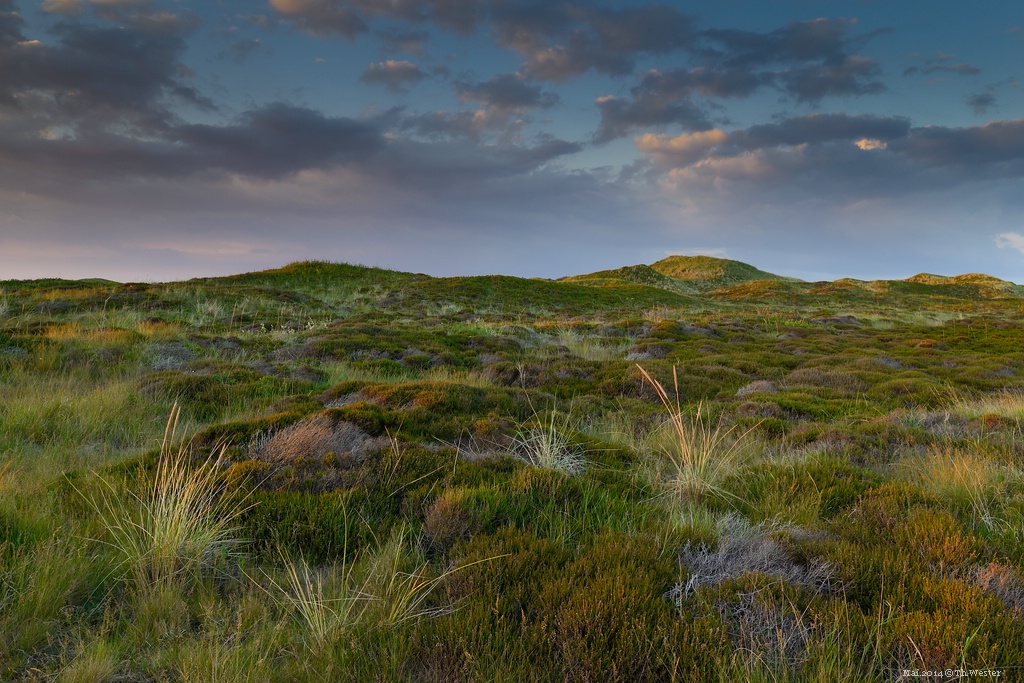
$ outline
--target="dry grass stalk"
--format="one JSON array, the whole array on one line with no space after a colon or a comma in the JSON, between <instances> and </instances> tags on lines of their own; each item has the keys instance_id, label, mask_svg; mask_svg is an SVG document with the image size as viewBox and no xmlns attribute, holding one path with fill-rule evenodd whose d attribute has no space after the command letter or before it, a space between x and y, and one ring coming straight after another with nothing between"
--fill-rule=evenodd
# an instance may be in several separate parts
<instances>
[{"instance_id":1,"label":"dry grass stalk","mask_svg":"<svg viewBox=\"0 0 1024 683\"><path fill-rule=\"evenodd\" d=\"M677 370L673 366L674 400L670 397L665 388L642 367L637 365L644 378L652 385L667 413L671 438L658 448L669 465L669 475L665 483L671 492L683 498L698 498L708 494L724 497L733 497L721 485L725 478L735 470L742 458L741 443L757 425L734 437L735 426L725 430L720 422L712 425L706 414L706 405L702 402L698 403L695 416L689 419L680 408Z\"/></svg>"},{"instance_id":2,"label":"dry grass stalk","mask_svg":"<svg viewBox=\"0 0 1024 683\"><path fill-rule=\"evenodd\" d=\"M224 448L197 466L193 466L186 447L173 451L171 445L175 440L180 408L175 404L168 420L155 473L147 492L137 494L130 485L120 492L110 481L102 480L106 490L99 500L89 500L112 540L107 542L119 553L131 579L139 587L165 584L199 573L215 565L218 559L235 551L241 542L235 537L234 521L246 510L245 499L225 499L219 479L219 470L224 458Z\"/></svg>"}]
</instances>

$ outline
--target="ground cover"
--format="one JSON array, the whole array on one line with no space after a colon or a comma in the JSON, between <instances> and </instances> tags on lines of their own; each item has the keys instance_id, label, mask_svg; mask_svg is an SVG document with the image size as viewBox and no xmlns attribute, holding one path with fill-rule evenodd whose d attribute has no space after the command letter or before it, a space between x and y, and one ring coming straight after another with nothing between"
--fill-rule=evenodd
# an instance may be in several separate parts
<instances>
[{"instance_id":1,"label":"ground cover","mask_svg":"<svg viewBox=\"0 0 1024 683\"><path fill-rule=\"evenodd\" d=\"M0 281L0 680L145 681L443 680L447 681L900 680L908 670L999 669L1004 680L1020 680L1024 655L1024 296L1018 286L982 276L916 276L905 281L808 283L777 277L738 262L674 256L658 263L551 281L502 277L440 278L332 263L299 263L272 271L176 283L121 284L100 280Z\"/></svg>"}]
</instances>

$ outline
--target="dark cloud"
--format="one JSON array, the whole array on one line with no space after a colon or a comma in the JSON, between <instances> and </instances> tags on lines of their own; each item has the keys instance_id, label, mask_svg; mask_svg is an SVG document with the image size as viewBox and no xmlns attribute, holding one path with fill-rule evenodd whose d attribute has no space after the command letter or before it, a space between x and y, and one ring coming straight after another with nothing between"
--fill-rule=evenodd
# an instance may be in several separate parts
<instances>
[{"instance_id":1,"label":"dark cloud","mask_svg":"<svg viewBox=\"0 0 1024 683\"><path fill-rule=\"evenodd\" d=\"M727 66L735 70L747 69L755 72L761 83L775 85L803 102L816 102L828 96L874 94L885 90L885 85L878 79L881 75L881 68L871 58L851 53L875 34L862 37L848 35L856 20L841 18L795 22L767 34L727 29L712 29L704 32L705 46L699 52L700 58L709 63Z\"/></svg>"},{"instance_id":2,"label":"dark cloud","mask_svg":"<svg viewBox=\"0 0 1024 683\"><path fill-rule=\"evenodd\" d=\"M733 66L759 66L772 63L796 63L821 60L831 62L841 61L846 56L848 41L847 34L856 20L841 18L792 22L788 26L766 33L760 33L731 29L709 29L701 35L717 46L705 49L705 56Z\"/></svg>"},{"instance_id":3,"label":"dark cloud","mask_svg":"<svg viewBox=\"0 0 1024 683\"><path fill-rule=\"evenodd\" d=\"M322 36L337 35L350 40L368 31L369 27L362 15L344 4L330 0L270 0L271 6L281 15L302 30L313 35Z\"/></svg>"},{"instance_id":4,"label":"dark cloud","mask_svg":"<svg viewBox=\"0 0 1024 683\"><path fill-rule=\"evenodd\" d=\"M384 2L380 0L351 0L349 4L369 15L395 20L414 22L432 22L442 27L461 33L469 33L475 29L481 17L485 3L480 0L388 0Z\"/></svg>"},{"instance_id":5,"label":"dark cloud","mask_svg":"<svg viewBox=\"0 0 1024 683\"><path fill-rule=\"evenodd\" d=\"M933 167L953 167L983 169L994 175L1013 175L1024 174L1024 119L989 122L981 126L958 128L935 126L922 127L913 129L912 134L895 149L900 153Z\"/></svg>"},{"instance_id":6,"label":"dark cloud","mask_svg":"<svg viewBox=\"0 0 1024 683\"><path fill-rule=\"evenodd\" d=\"M675 100L654 96L644 96L631 100L607 96L598 99L596 103L601 115L599 127L593 139L598 143L605 143L624 136L637 129L662 126L669 124L679 124L687 130L708 130L711 124L704 111L688 99Z\"/></svg>"},{"instance_id":7,"label":"dark cloud","mask_svg":"<svg viewBox=\"0 0 1024 683\"><path fill-rule=\"evenodd\" d=\"M907 76L919 74L923 74L928 75L938 73L947 73L956 75L967 76L980 74L981 70L977 67L966 63L953 64L955 65L936 64L923 67L911 66L904 70L903 75Z\"/></svg>"},{"instance_id":8,"label":"dark cloud","mask_svg":"<svg viewBox=\"0 0 1024 683\"><path fill-rule=\"evenodd\" d=\"M549 108L556 105L560 99L556 94L545 91L539 86L528 83L517 74L502 74L483 82L472 83L462 82L456 83L456 92L461 101L477 101L490 108L499 112L513 112L539 108Z\"/></svg>"},{"instance_id":9,"label":"dark cloud","mask_svg":"<svg viewBox=\"0 0 1024 683\"><path fill-rule=\"evenodd\" d=\"M566 2L540 2L524 5L511 3L499 4L490 17L499 43L522 54L527 60L522 68L523 73L534 78L563 82L578 76L590 70L613 75L624 75L633 72L636 57L664 54L690 46L695 35L693 20L671 5L651 4L619 9L611 9Z\"/></svg>"},{"instance_id":10,"label":"dark cloud","mask_svg":"<svg viewBox=\"0 0 1024 683\"><path fill-rule=\"evenodd\" d=\"M798 101L816 102L828 96L844 96L874 94L885 91L886 87L882 82L874 79L881 75L881 69L874 61L867 57L852 55L835 64L830 63L789 70L780 76L780 80L787 92L796 96Z\"/></svg>"},{"instance_id":11,"label":"dark cloud","mask_svg":"<svg viewBox=\"0 0 1024 683\"><path fill-rule=\"evenodd\" d=\"M679 124L684 130L698 131L710 128L711 122L703 109L692 100L692 95L698 94L710 97L743 97L749 95L770 81L771 77L745 68L727 67L716 68L699 67L692 69L653 70L644 75L639 84L631 90L632 99L607 96L599 98L596 103L601 115L600 125L595 135L595 142L604 143L643 128Z\"/></svg>"},{"instance_id":12,"label":"dark cloud","mask_svg":"<svg viewBox=\"0 0 1024 683\"><path fill-rule=\"evenodd\" d=\"M476 28L480 15L482 3L478 0L389 0L385 2L374 0L270 0L271 6L283 17L308 33L321 36L336 35L349 40L369 31L368 18L378 18L417 23L432 22L442 27L466 34Z\"/></svg>"},{"instance_id":13,"label":"dark cloud","mask_svg":"<svg viewBox=\"0 0 1024 683\"><path fill-rule=\"evenodd\" d=\"M491 187L490 191L508 192L508 199L513 198L515 190L493 185L514 178L523 178L539 172L558 158L577 152L582 148L579 144L543 136L530 144L520 144L501 142L494 144L481 144L467 139L452 139L427 142L407 139L395 140L369 162L361 166L359 170L375 181L396 191L425 190L438 195L455 196L478 192L482 188ZM557 186L566 180L553 171L545 177Z\"/></svg>"},{"instance_id":14,"label":"dark cloud","mask_svg":"<svg viewBox=\"0 0 1024 683\"><path fill-rule=\"evenodd\" d=\"M342 165L365 160L384 147L384 138L378 129L365 123L346 118L330 118L312 110L279 103L248 112L236 123L228 126L194 125L181 126L173 131L174 140L189 146L202 168L217 168L257 177L276 178L307 169Z\"/></svg>"},{"instance_id":15,"label":"dark cloud","mask_svg":"<svg viewBox=\"0 0 1024 683\"><path fill-rule=\"evenodd\" d=\"M795 146L805 144L820 144L826 142L840 140L854 141L865 139L887 142L905 137L911 129L910 121L902 117L880 117L869 115L823 114L813 114L805 116L789 118L773 124L756 125L729 135L729 145L742 150L751 150L779 146Z\"/></svg>"},{"instance_id":16,"label":"dark cloud","mask_svg":"<svg viewBox=\"0 0 1024 683\"><path fill-rule=\"evenodd\" d=\"M14 0L0 0L0 47L7 47L24 40L22 29L25 22L17 10Z\"/></svg>"},{"instance_id":17,"label":"dark cloud","mask_svg":"<svg viewBox=\"0 0 1024 683\"><path fill-rule=\"evenodd\" d=\"M519 135L527 120L526 112L535 109L545 109L555 106L559 101L557 95L543 90L540 86L528 83L517 74L504 74L482 82L456 82L455 89L457 96L464 102L479 102L482 108L473 110L439 111L405 114L392 124L395 128L419 138L435 141L448 140L492 141L495 136L505 144L520 145Z\"/></svg>"},{"instance_id":18,"label":"dark cloud","mask_svg":"<svg viewBox=\"0 0 1024 683\"><path fill-rule=\"evenodd\" d=\"M550 136L541 136L533 147L523 146L508 146L504 152L504 157L512 167L522 172L529 172L537 167L548 163L560 157L577 153L583 149L583 144L563 140Z\"/></svg>"},{"instance_id":19,"label":"dark cloud","mask_svg":"<svg viewBox=\"0 0 1024 683\"><path fill-rule=\"evenodd\" d=\"M199 21L192 15L169 11L162 7L154 0L44 0L42 7L44 12L72 18L77 18L85 14L87 9L96 17L104 21L123 26L154 29L169 29L183 25L195 26Z\"/></svg>"},{"instance_id":20,"label":"dark cloud","mask_svg":"<svg viewBox=\"0 0 1024 683\"><path fill-rule=\"evenodd\" d=\"M408 85L413 85L424 79L429 78L416 64L406 61L387 60L383 62L371 63L361 76L363 82L385 86L393 92L400 93L408 92Z\"/></svg>"},{"instance_id":21,"label":"dark cloud","mask_svg":"<svg viewBox=\"0 0 1024 683\"><path fill-rule=\"evenodd\" d=\"M919 74L930 75L938 73L968 76L980 74L981 70L977 67L966 62L952 63L956 55L939 52L937 57L926 59L924 66L910 66L904 70L903 75L910 76Z\"/></svg>"},{"instance_id":22,"label":"dark cloud","mask_svg":"<svg viewBox=\"0 0 1024 683\"><path fill-rule=\"evenodd\" d=\"M463 34L471 33L482 25L490 26L498 43L521 54L526 59L521 71L530 77L562 82L591 70L614 75L631 74L638 56L666 54L689 46L696 35L693 19L670 4L649 3L633 7L605 8L592 3L562 0L413 0L270 0L272 7L284 18L305 31L317 35L336 35L350 40L370 30L370 20L381 19L417 24L428 23ZM393 34L385 49L416 52L426 34L396 31L393 27L384 30ZM413 40L402 40L404 34Z\"/></svg>"},{"instance_id":23,"label":"dark cloud","mask_svg":"<svg viewBox=\"0 0 1024 683\"><path fill-rule=\"evenodd\" d=\"M415 114L404 117L399 126L401 130L413 133L418 136L433 140L449 138L464 138L477 139L483 130L485 122L478 112L464 110L456 112L441 111Z\"/></svg>"},{"instance_id":24,"label":"dark cloud","mask_svg":"<svg viewBox=\"0 0 1024 683\"><path fill-rule=\"evenodd\" d=\"M43 11L52 14L58 14L69 17L77 17L83 12L83 0L44 0L42 7Z\"/></svg>"},{"instance_id":25,"label":"dark cloud","mask_svg":"<svg viewBox=\"0 0 1024 683\"><path fill-rule=\"evenodd\" d=\"M228 172L255 178L278 179L303 170L328 168L365 162L382 149L385 141L381 131L370 123L344 118L331 118L314 111L283 104L273 104L246 113L236 121L223 126L191 124L167 127L158 135L152 132L144 138L104 131L92 131L72 137L42 138L30 131L19 133L8 128L0 131L0 165L3 169L3 187L19 187L34 181L33 191L62 193L77 185L151 179L179 178Z\"/></svg>"},{"instance_id":26,"label":"dark cloud","mask_svg":"<svg viewBox=\"0 0 1024 683\"><path fill-rule=\"evenodd\" d=\"M700 44L691 49L692 57L702 63L695 67L649 71L632 90L630 98L604 96L595 101L602 119L593 139L601 144L645 128L675 124L688 131L708 130L712 125L706 110L715 105L714 99L747 97L766 87L777 88L803 102L816 103L827 97L873 94L884 90L880 68L871 58L847 53L865 39L847 35L855 22L848 19L796 22L768 33L731 30L709 30L700 34ZM698 95L711 101L704 106L693 99Z\"/></svg>"},{"instance_id":27,"label":"dark cloud","mask_svg":"<svg viewBox=\"0 0 1024 683\"><path fill-rule=\"evenodd\" d=\"M967 103L977 115L982 115L988 112L996 103L996 95L991 91L985 91L985 92L973 94L967 98Z\"/></svg>"},{"instance_id":28,"label":"dark cloud","mask_svg":"<svg viewBox=\"0 0 1024 683\"><path fill-rule=\"evenodd\" d=\"M32 113L43 122L59 113L63 124L89 121L91 125L106 125L120 123L128 119L166 119L165 99L171 97L207 108L211 104L193 88L182 82L179 58L185 48L185 39L192 27L179 21L144 27L98 27L75 23L59 24L55 30L59 43L53 44L31 41L10 42L0 46L0 100L25 108L36 108Z\"/></svg>"}]
</instances>

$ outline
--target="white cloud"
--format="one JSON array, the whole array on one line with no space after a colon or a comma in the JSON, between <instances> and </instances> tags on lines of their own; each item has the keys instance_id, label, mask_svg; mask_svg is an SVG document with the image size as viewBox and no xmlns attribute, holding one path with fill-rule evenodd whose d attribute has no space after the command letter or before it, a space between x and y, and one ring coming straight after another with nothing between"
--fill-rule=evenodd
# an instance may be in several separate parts
<instances>
[{"instance_id":1,"label":"white cloud","mask_svg":"<svg viewBox=\"0 0 1024 683\"><path fill-rule=\"evenodd\" d=\"M868 138L861 138L855 142L856 146L862 150L866 151L882 149L882 150L887 149L887 143L878 139Z\"/></svg>"},{"instance_id":2,"label":"white cloud","mask_svg":"<svg viewBox=\"0 0 1024 683\"><path fill-rule=\"evenodd\" d=\"M661 165L675 168L688 166L701 160L715 147L724 143L728 137L724 131L717 129L713 129L708 131L684 134L673 137L655 134L645 134L635 138L634 142L639 151L652 157Z\"/></svg>"},{"instance_id":3,"label":"white cloud","mask_svg":"<svg viewBox=\"0 0 1024 683\"><path fill-rule=\"evenodd\" d=\"M996 236L995 241L997 247L1001 249L1006 248L1014 249L1024 254L1024 235L1013 232L1004 232Z\"/></svg>"}]
</instances>

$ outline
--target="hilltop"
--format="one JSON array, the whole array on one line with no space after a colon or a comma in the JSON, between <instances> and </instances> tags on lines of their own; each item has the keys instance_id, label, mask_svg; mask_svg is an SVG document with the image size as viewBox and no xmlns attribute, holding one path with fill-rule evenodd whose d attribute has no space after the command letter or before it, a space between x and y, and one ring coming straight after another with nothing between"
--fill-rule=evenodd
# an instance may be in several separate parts
<instances>
[{"instance_id":1,"label":"hilltop","mask_svg":"<svg viewBox=\"0 0 1024 683\"><path fill-rule=\"evenodd\" d=\"M671 256L649 265L637 265L563 278L560 281L602 286L629 284L640 284L690 294L710 291L721 287L755 281L795 282L796 280L775 275L738 261L705 256Z\"/></svg>"}]
</instances>

